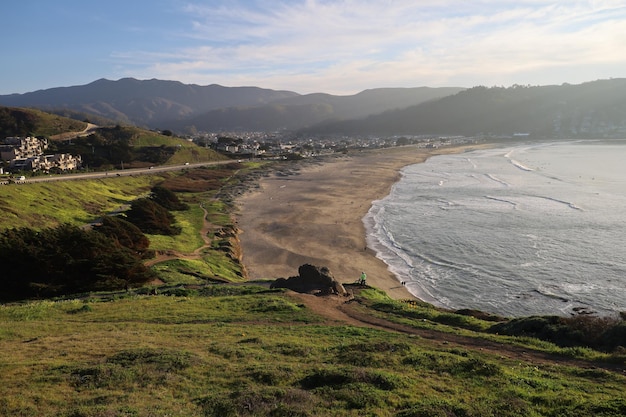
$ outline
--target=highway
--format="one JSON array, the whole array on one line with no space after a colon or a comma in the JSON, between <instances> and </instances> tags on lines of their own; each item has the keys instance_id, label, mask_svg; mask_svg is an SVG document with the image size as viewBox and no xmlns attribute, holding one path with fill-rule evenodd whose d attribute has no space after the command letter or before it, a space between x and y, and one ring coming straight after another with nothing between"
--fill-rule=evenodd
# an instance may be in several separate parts
<instances>
[{"instance_id":1,"label":"highway","mask_svg":"<svg viewBox=\"0 0 626 417\"><path fill-rule=\"evenodd\" d=\"M22 184L56 181L64 181L86 179L91 179L115 177L153 174L161 172L178 171L192 168L213 166L231 163L236 161L230 160L223 161L213 161L207 162L189 163L177 165L167 165L155 166L146 168L91 172L53 175L29 177L24 181L19 181L15 183Z\"/></svg>"}]
</instances>

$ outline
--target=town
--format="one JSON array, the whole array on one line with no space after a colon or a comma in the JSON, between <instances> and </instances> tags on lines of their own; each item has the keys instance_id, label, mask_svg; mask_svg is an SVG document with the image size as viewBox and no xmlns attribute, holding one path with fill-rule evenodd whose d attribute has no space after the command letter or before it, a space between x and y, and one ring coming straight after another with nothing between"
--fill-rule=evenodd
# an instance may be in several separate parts
<instances>
[{"instance_id":1,"label":"town","mask_svg":"<svg viewBox=\"0 0 626 417\"><path fill-rule=\"evenodd\" d=\"M45 152L48 147L48 140L44 138L38 138L37 137L8 137L0 140L0 157L3 163L0 167L0 173L4 173L5 170L12 173L17 173L27 171L35 172L39 171L48 173L53 172L69 171L79 169L82 164L82 160L79 155L61 154L46 154Z\"/></svg>"}]
</instances>

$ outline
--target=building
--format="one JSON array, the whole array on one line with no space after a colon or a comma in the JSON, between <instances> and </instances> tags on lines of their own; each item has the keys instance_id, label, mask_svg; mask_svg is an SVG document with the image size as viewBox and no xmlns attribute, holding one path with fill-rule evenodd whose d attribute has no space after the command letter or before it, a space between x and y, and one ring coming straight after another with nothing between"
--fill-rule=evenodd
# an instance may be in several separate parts
<instances>
[{"instance_id":1,"label":"building","mask_svg":"<svg viewBox=\"0 0 626 417\"><path fill-rule=\"evenodd\" d=\"M37 156L44 153L48 146L48 141L45 139L40 139L33 137L28 137L24 138L20 137L8 137L0 141L0 158L3 160L8 161L19 158L27 158Z\"/></svg>"},{"instance_id":2,"label":"building","mask_svg":"<svg viewBox=\"0 0 626 417\"><path fill-rule=\"evenodd\" d=\"M33 137L19 138L21 137L10 137L0 140L0 157L4 161L9 161L9 168L13 171L41 171L48 172L52 170L64 171L77 169L82 166L82 157L68 154L52 154L46 155L45 151L48 147L48 141L45 139L40 139Z\"/></svg>"}]
</instances>

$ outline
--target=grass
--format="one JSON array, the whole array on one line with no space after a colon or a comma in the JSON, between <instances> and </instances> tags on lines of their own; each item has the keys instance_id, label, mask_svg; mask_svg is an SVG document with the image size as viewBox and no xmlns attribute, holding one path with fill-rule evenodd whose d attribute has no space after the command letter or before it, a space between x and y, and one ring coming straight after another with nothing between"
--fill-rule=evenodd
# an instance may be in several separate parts
<instances>
[{"instance_id":1,"label":"grass","mask_svg":"<svg viewBox=\"0 0 626 417\"><path fill-rule=\"evenodd\" d=\"M416 337L366 328L325 325L323 320L282 292L268 291L261 287L216 285L189 296L145 296L129 294L125 298L46 301L0 307L0 369L4 378L0 390L0 414L26 416L214 416L357 416L366 415L389 416L498 416L623 415L626 404L621 398L626 386L625 376L607 371L514 361L475 350L436 344Z\"/></svg>"},{"instance_id":2,"label":"grass","mask_svg":"<svg viewBox=\"0 0 626 417\"><path fill-rule=\"evenodd\" d=\"M222 160L225 159L222 155L210 149L199 147L188 142L183 141L179 150L167 161L166 165L177 165L187 163L201 162Z\"/></svg>"},{"instance_id":3,"label":"grass","mask_svg":"<svg viewBox=\"0 0 626 417\"><path fill-rule=\"evenodd\" d=\"M131 202L138 196L146 192L163 178L156 176L141 175L141 176L53 182L45 183L31 183L24 186L6 186L0 187L0 228L26 227L37 228L52 227L62 223L69 223L73 225L80 225L92 222L104 214L117 210L122 206Z\"/></svg>"},{"instance_id":4,"label":"grass","mask_svg":"<svg viewBox=\"0 0 626 417\"><path fill-rule=\"evenodd\" d=\"M433 339L363 327L330 324L282 291L268 290L266 285L224 284L206 285L210 278L241 281L241 267L226 250L233 227L228 205L214 199L215 189L184 194L185 201L193 203L189 211L175 213L183 232L180 237L170 240L151 237L153 249L190 253L205 244L200 236L204 205L212 226L212 246L201 251L199 258L166 261L153 267L167 284L152 296L149 287L128 292L86 294L76 299L39 301L0 306L0 415L90 417L125 416L449 416L626 416L626 375L597 368L575 366L571 363L514 359L461 344L439 343L452 335L482 338L535 351L558 354L563 358L607 359L607 355L581 348L560 349L546 342L484 333L494 322L443 311L424 303L410 303L388 299L385 293L374 289L361 291L358 303L365 313L416 328L438 331ZM3 220L12 225L6 211L19 212L25 224L68 221L80 223L102 211L111 211L146 192L159 177L143 176L0 188ZM197 181L211 182L213 172L204 172ZM43 201L37 210L29 208L38 197ZM49 211L50 217L37 217Z\"/></svg>"},{"instance_id":5,"label":"grass","mask_svg":"<svg viewBox=\"0 0 626 417\"><path fill-rule=\"evenodd\" d=\"M460 335L503 343L560 356L566 358L575 358L583 360L626 363L626 356L621 352L616 352L609 354L588 348L580 347L560 347L553 343L535 338L518 336L507 336L495 334L490 330L494 322L439 309L427 303L413 300L394 300L388 297L384 292L374 289L369 289L361 292L363 299L363 304L367 306L370 314L384 318L393 322L419 329L435 330L439 332Z\"/></svg>"},{"instance_id":6,"label":"grass","mask_svg":"<svg viewBox=\"0 0 626 417\"><path fill-rule=\"evenodd\" d=\"M18 113L17 119L28 119L33 123L29 133L35 136L50 136L67 132L75 132L84 130L87 126L87 123L30 108L19 108L11 107L6 109L12 110ZM0 108L5 109L5 108L0 106Z\"/></svg>"},{"instance_id":7,"label":"grass","mask_svg":"<svg viewBox=\"0 0 626 417\"><path fill-rule=\"evenodd\" d=\"M172 250L187 253L191 253L204 245L204 241L200 235L200 231L203 227L204 211L197 205L191 205L189 210L173 212L176 221L176 225L181 227L181 234L176 236L154 235L147 235L150 241L150 248L156 250Z\"/></svg>"}]
</instances>

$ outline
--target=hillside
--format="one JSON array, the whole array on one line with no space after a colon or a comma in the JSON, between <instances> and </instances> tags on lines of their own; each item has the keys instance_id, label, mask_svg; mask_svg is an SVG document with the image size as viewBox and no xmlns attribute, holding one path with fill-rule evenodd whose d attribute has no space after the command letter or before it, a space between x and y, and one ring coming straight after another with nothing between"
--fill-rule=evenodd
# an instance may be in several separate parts
<instances>
[{"instance_id":1,"label":"hillside","mask_svg":"<svg viewBox=\"0 0 626 417\"><path fill-rule=\"evenodd\" d=\"M270 102L277 99L295 96L294 92L269 90L255 87L225 87L217 85L201 86L184 84L176 81L140 80L127 78L114 81L101 79L86 85L55 88L26 93L0 96L0 104L9 106L34 107L46 110L55 110L66 109L77 112L85 113L113 120L117 122L152 128L166 128L161 123L171 120L175 120L219 108L235 106L251 106Z\"/></svg>"},{"instance_id":2,"label":"hillside","mask_svg":"<svg viewBox=\"0 0 626 417\"><path fill-rule=\"evenodd\" d=\"M626 133L626 78L595 81L577 85L565 84L558 86L475 87L441 99L359 120L342 121L320 125L307 130L306 133L353 135L377 134L382 135L471 135L488 134L509 136L518 133L528 133L532 137L624 137Z\"/></svg>"},{"instance_id":3,"label":"hillside","mask_svg":"<svg viewBox=\"0 0 626 417\"><path fill-rule=\"evenodd\" d=\"M332 120L342 120L360 118L402 108L437 99L460 92L462 88L435 88L422 87L418 88L375 89L348 96L335 96L327 94L312 94L280 99L272 103L261 106L247 107L234 107L218 109L198 116L168 123L172 129L185 132L196 131L240 130L257 131L295 130Z\"/></svg>"},{"instance_id":4,"label":"hillside","mask_svg":"<svg viewBox=\"0 0 626 417\"><path fill-rule=\"evenodd\" d=\"M197 145L181 138L131 126L119 126L99 127L91 124L86 131L88 124L68 118L34 109L4 107L0 106L0 137L17 136L42 136L50 139L48 151L52 153L64 153L82 156L84 167L97 170L118 167L142 167L165 164L181 164L187 162L203 162L224 159L223 156L212 150Z\"/></svg>"},{"instance_id":5,"label":"hillside","mask_svg":"<svg viewBox=\"0 0 626 417\"><path fill-rule=\"evenodd\" d=\"M87 123L33 109L5 107L0 106L0 138L15 136L44 136L48 137L66 132L75 132L84 130L87 126Z\"/></svg>"},{"instance_id":6,"label":"hillside","mask_svg":"<svg viewBox=\"0 0 626 417\"><path fill-rule=\"evenodd\" d=\"M0 311L3 381L0 400L0 414L43 417L64 415L81 416L131 415L140 417L173 415L180 416L486 416L618 416L626 414L625 376L598 356L585 359L570 358L574 351L560 350L526 340L491 337L439 323L414 312L409 304L389 300L373 289L353 288L351 298L321 297L268 290L263 285L252 283L245 285L213 285L191 288L176 287L162 288L157 296L144 292L94 294L79 298L5 306ZM376 312L381 304L395 309L394 313Z\"/></svg>"},{"instance_id":7,"label":"hillside","mask_svg":"<svg viewBox=\"0 0 626 417\"><path fill-rule=\"evenodd\" d=\"M83 86L62 87L26 93L0 96L0 104L9 106L32 107L72 116L78 115L81 119L106 120L156 129L167 129L183 132L192 132L196 130L215 131L230 129L273 131L279 129L298 129L324 121L357 118L405 107L458 92L463 88L420 88L374 89L348 96L335 96L323 93L303 95L287 91L278 91L254 87L227 87L216 85L201 86L184 84L176 81L126 79L114 81L102 79Z\"/></svg>"},{"instance_id":8,"label":"hillside","mask_svg":"<svg viewBox=\"0 0 626 417\"><path fill-rule=\"evenodd\" d=\"M20 216L20 207L29 207L24 224L66 221L81 225L142 195L156 182L174 190L193 209L175 214L183 230L179 237L150 236L150 246L159 256L146 262L161 278L148 286L117 291L76 294L67 298L0 305L0 365L4 376L0 394L0 415L43 416L107 416L111 415L154 416L452 416L617 416L626 414L624 349L597 350L542 341L525 333L524 337L504 336L499 325L516 323L474 311L449 312L414 300L393 300L379 290L345 283L348 295L316 295L269 289L269 281L242 282L231 240L235 225L228 196L256 175L269 175L255 164L230 164L224 167L193 169L185 172L3 187L3 215ZM614 325L613 340L623 340L624 323L579 316L574 322L597 331ZM536 330L554 330L562 343L568 329L536 317L527 323Z\"/></svg>"}]
</instances>

